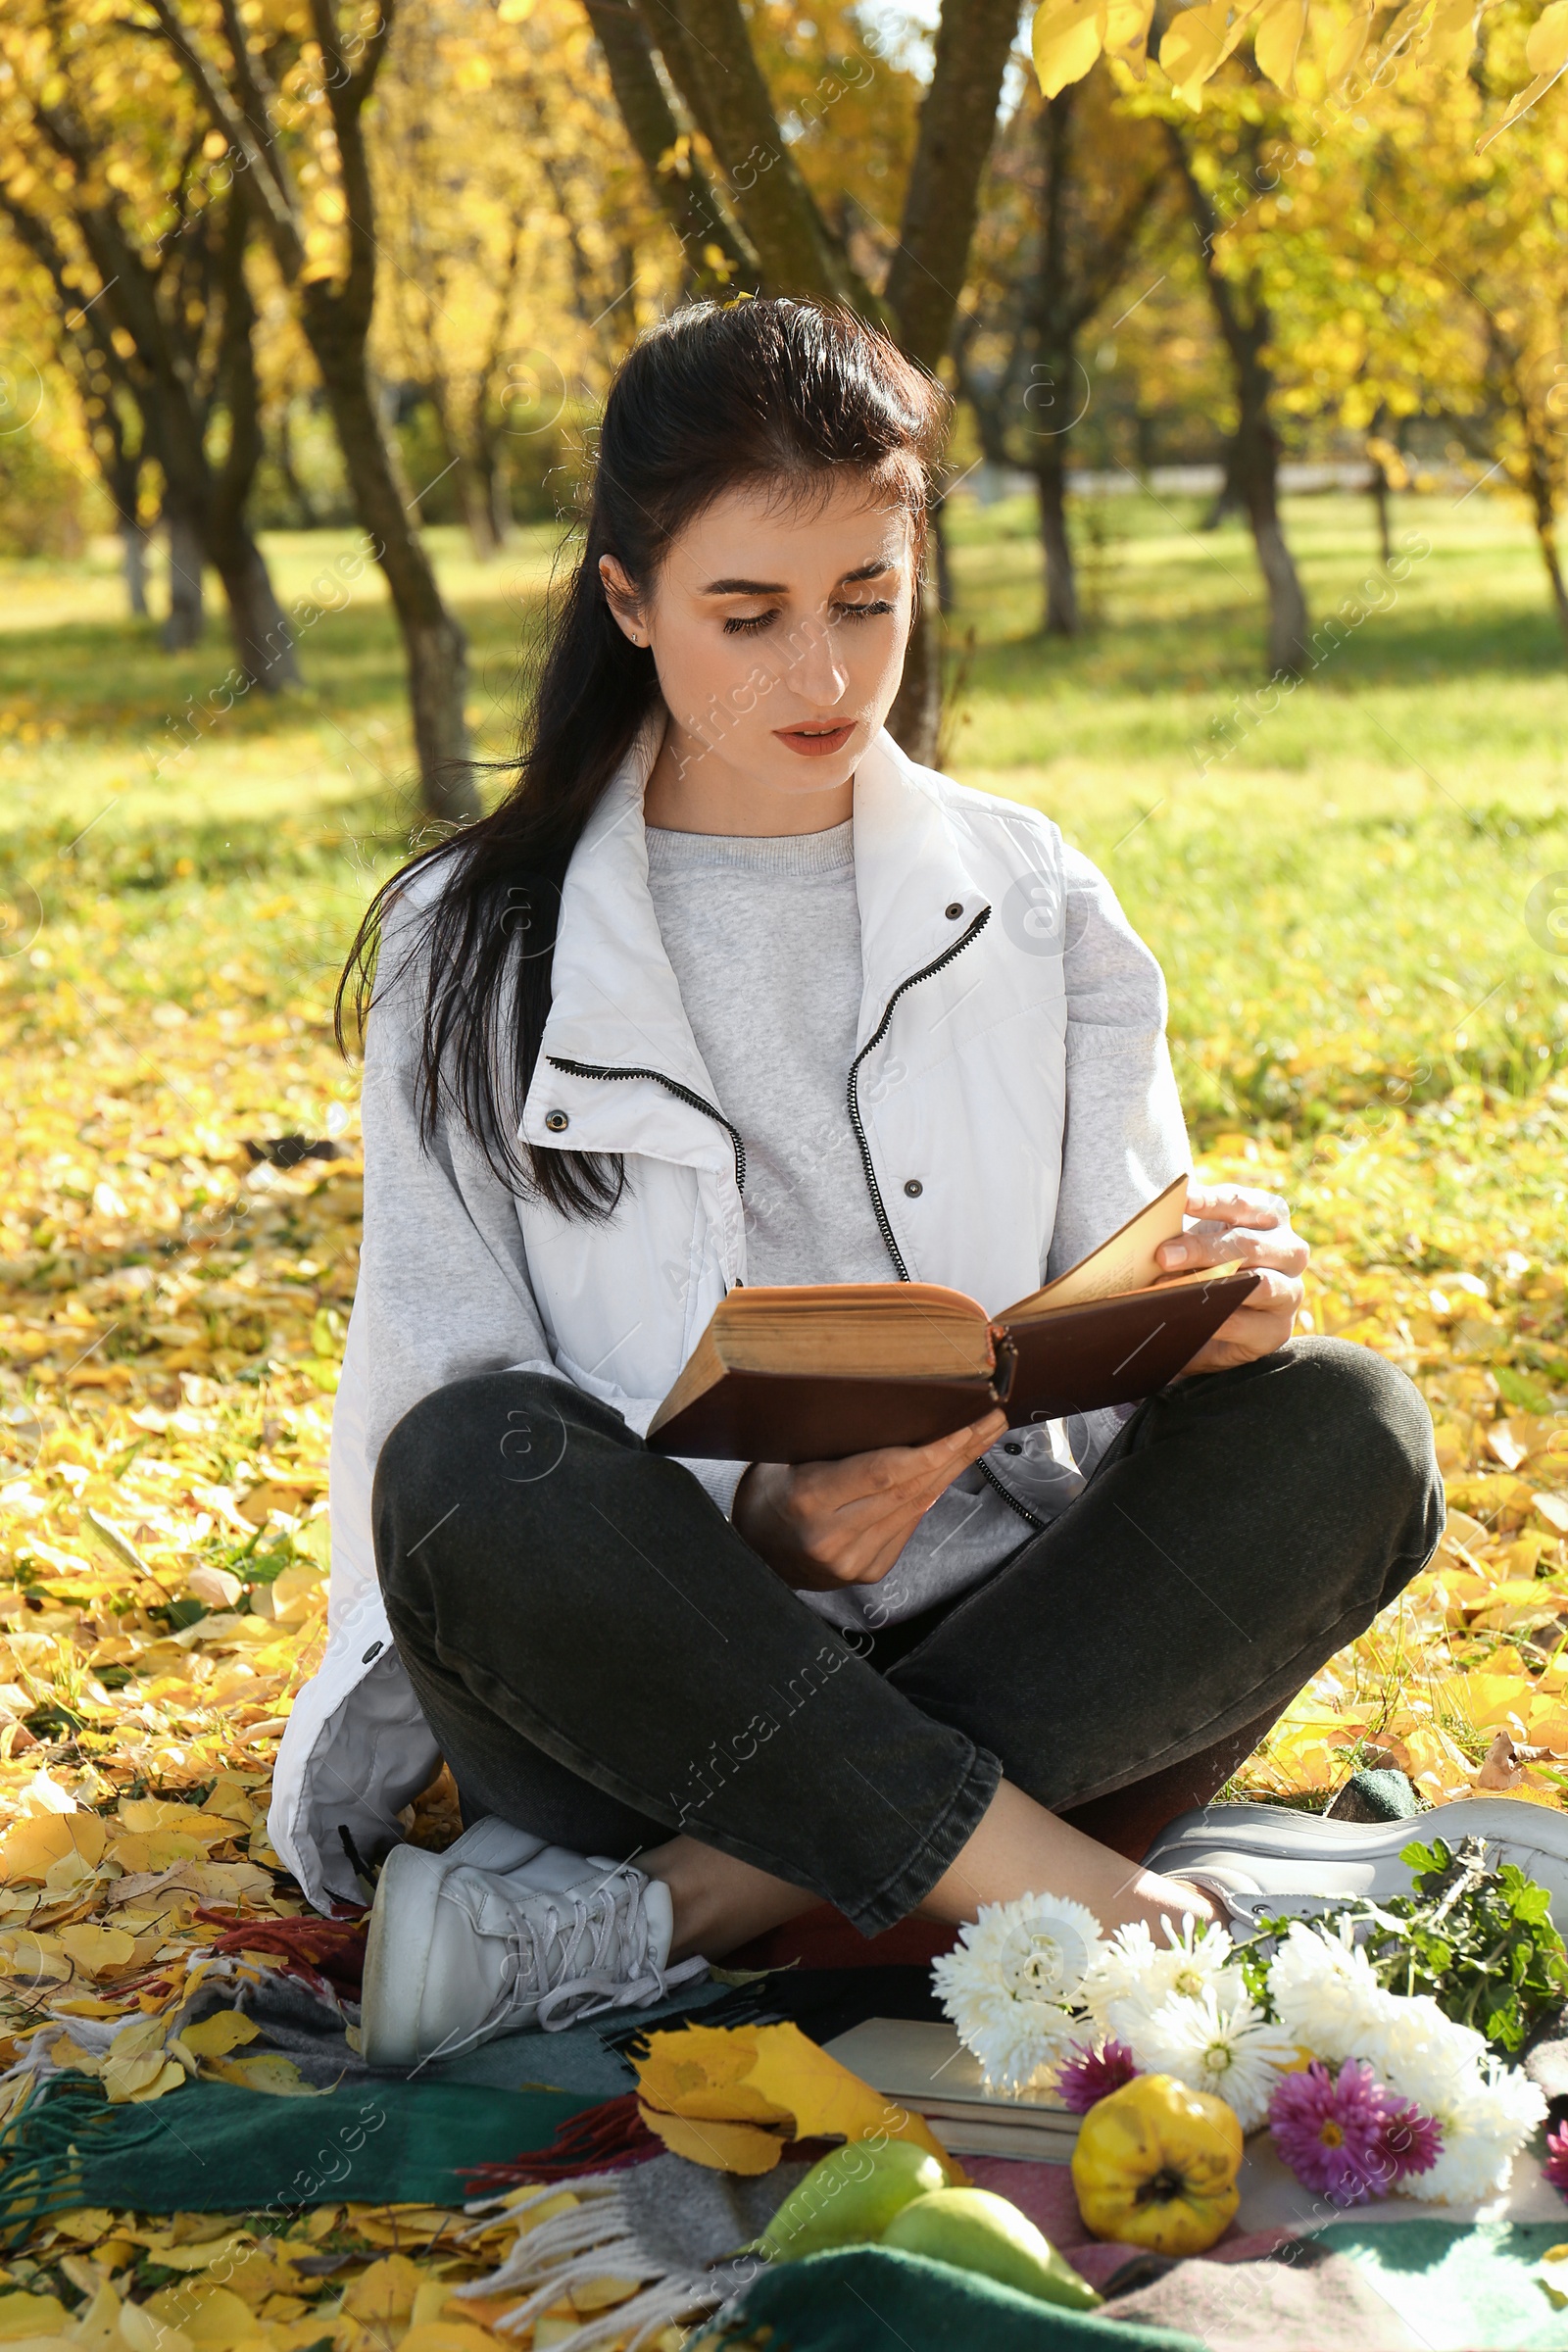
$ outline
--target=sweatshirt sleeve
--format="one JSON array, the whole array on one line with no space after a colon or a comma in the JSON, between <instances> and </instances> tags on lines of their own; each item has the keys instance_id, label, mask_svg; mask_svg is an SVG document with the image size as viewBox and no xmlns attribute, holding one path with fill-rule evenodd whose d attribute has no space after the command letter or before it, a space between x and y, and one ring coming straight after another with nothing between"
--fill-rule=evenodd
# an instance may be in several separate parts
<instances>
[{"instance_id":1,"label":"sweatshirt sleeve","mask_svg":"<svg viewBox=\"0 0 1568 2352\"><path fill-rule=\"evenodd\" d=\"M1060 1188L1046 1274L1052 1279L1078 1262L1191 1164L1189 1144L1165 1037L1166 996L1163 977L1152 954L1133 931L1107 881L1084 856L1063 847L1063 870L1066 887L1065 985L1067 998L1066 1104Z\"/></svg>"}]
</instances>

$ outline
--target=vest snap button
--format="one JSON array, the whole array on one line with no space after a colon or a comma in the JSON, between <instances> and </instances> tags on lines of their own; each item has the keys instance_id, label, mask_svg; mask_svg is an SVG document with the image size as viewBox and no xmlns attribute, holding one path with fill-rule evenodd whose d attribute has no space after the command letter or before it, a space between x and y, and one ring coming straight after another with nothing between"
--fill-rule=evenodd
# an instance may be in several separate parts
<instances>
[{"instance_id":1,"label":"vest snap button","mask_svg":"<svg viewBox=\"0 0 1568 2352\"><path fill-rule=\"evenodd\" d=\"M369 1664L380 1652L384 1645L380 1641L376 1641L367 1649L362 1659L362 1664Z\"/></svg>"},{"instance_id":2,"label":"vest snap button","mask_svg":"<svg viewBox=\"0 0 1568 2352\"><path fill-rule=\"evenodd\" d=\"M923 1186L922 1181L916 1178L911 1178L905 1183L904 1190L906 1196L911 1199L918 1199L923 1194Z\"/></svg>"},{"instance_id":3,"label":"vest snap button","mask_svg":"<svg viewBox=\"0 0 1568 2352\"><path fill-rule=\"evenodd\" d=\"M560 1110L553 1110L547 1114L544 1122L547 1130L553 1133L562 1133L567 1129L569 1122L567 1114Z\"/></svg>"},{"instance_id":4,"label":"vest snap button","mask_svg":"<svg viewBox=\"0 0 1568 2352\"><path fill-rule=\"evenodd\" d=\"M1021 1444L1015 1441L1009 1441L1004 1444L1003 1450L1007 1454L1013 1456L1021 1455L1024 1449Z\"/></svg>"},{"instance_id":5,"label":"vest snap button","mask_svg":"<svg viewBox=\"0 0 1568 2352\"><path fill-rule=\"evenodd\" d=\"M961 902L956 901L948 905L945 911L948 919L956 921L961 915L963 910Z\"/></svg>"}]
</instances>

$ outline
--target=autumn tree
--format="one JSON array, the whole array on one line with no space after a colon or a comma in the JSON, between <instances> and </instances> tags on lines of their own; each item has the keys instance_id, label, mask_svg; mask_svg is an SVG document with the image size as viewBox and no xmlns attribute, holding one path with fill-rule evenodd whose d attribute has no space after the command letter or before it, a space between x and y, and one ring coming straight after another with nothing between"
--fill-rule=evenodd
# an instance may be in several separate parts
<instances>
[{"instance_id":1,"label":"autumn tree","mask_svg":"<svg viewBox=\"0 0 1568 2352\"><path fill-rule=\"evenodd\" d=\"M19 348L54 353L62 377L74 393L86 452L95 466L120 536L128 610L134 618L148 617L147 569L149 527L143 513L144 483L154 466L139 410L126 380L124 363L114 343L83 309L67 275L68 262L26 208L8 208L0 182L0 215L12 230L14 248L0 273L5 282L11 337Z\"/></svg>"},{"instance_id":2,"label":"autumn tree","mask_svg":"<svg viewBox=\"0 0 1568 2352\"><path fill-rule=\"evenodd\" d=\"M1278 285L1279 331L1302 409L1332 401L1345 422L1384 442L1391 422L1422 416L1444 418L1484 474L1517 494L1534 528L1555 615L1568 642L1568 599L1557 536L1568 472L1568 180L1559 122L1541 101L1521 109L1516 96L1532 70L1541 80L1568 16L1559 2L1539 18L1513 0L1492 11L1466 74L1456 76L1438 60L1419 57L1365 108L1332 108L1308 85L1294 113L1296 139L1276 192L1230 235Z\"/></svg>"},{"instance_id":3,"label":"autumn tree","mask_svg":"<svg viewBox=\"0 0 1568 2352\"><path fill-rule=\"evenodd\" d=\"M1 29L8 151L0 175L0 215L55 291L57 345L82 387L111 496L134 518L131 454L157 459L172 564L169 645L191 645L200 636L202 565L210 561L223 582L238 663L251 682L269 691L299 680L292 640L246 514L261 449L254 336L257 318L246 265L251 217L243 189L215 193L205 171L205 121L175 102L123 27L97 20L72 23L53 5L13 12Z\"/></svg>"},{"instance_id":4,"label":"autumn tree","mask_svg":"<svg viewBox=\"0 0 1568 2352\"><path fill-rule=\"evenodd\" d=\"M946 359L1018 19L1016 0L946 0L934 37L930 75L893 188L845 191L848 108L859 110L876 144L878 115L897 123L906 78L858 32L851 16L815 15L808 29L782 5L759 5L749 17L738 0L639 0L639 21L674 105L688 168L700 170L699 195L734 224L729 243L766 292L846 303L885 320L909 358L935 372ZM927 598L911 645L890 726L916 759L934 755L941 697L939 621ZM628 132L672 225L671 153L656 109L628 102L625 71L612 75ZM713 270L710 257L697 247L693 263Z\"/></svg>"},{"instance_id":5,"label":"autumn tree","mask_svg":"<svg viewBox=\"0 0 1568 2352\"><path fill-rule=\"evenodd\" d=\"M372 354L381 374L417 385L429 403L476 555L492 555L511 532L511 465L530 435L548 433L562 414L591 402L658 301L678 295L682 282L634 162L576 0L503 0L502 8L455 11L440 0L405 0L396 40L378 84L374 150L385 289L372 335Z\"/></svg>"},{"instance_id":6,"label":"autumn tree","mask_svg":"<svg viewBox=\"0 0 1568 2352\"><path fill-rule=\"evenodd\" d=\"M974 411L987 456L995 465L1025 467L1035 478L1046 581L1044 627L1051 635L1077 635L1081 619L1065 497L1071 437L1089 406L1088 378L1078 352L1085 331L1120 286L1170 170L1157 129L1121 109L1108 73L1103 71L1018 110L997 149L973 278L955 340L959 386Z\"/></svg>"},{"instance_id":7,"label":"autumn tree","mask_svg":"<svg viewBox=\"0 0 1568 2352\"><path fill-rule=\"evenodd\" d=\"M233 0L146 0L157 30L222 140L234 183L245 187L320 374L359 514L387 580L404 646L416 753L425 807L437 817L461 821L477 814L479 804L469 760L466 634L445 602L415 519L372 380L368 345L377 280L377 215L365 117L392 33L394 0L369 0L344 17L336 0L312 0L269 19Z\"/></svg>"}]
</instances>

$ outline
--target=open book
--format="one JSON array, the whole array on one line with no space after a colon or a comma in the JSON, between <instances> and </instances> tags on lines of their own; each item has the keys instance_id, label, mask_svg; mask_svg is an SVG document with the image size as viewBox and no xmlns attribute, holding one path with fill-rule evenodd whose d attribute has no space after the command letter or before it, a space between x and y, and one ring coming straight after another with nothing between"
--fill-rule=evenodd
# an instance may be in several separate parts
<instances>
[{"instance_id":1,"label":"open book","mask_svg":"<svg viewBox=\"0 0 1568 2352\"><path fill-rule=\"evenodd\" d=\"M923 1445L1004 1406L1011 1427L1143 1398L1170 1382L1252 1290L1259 1276L1235 1264L1176 1275L1161 1274L1154 1251L1181 1232L1188 1177L1179 1178L1080 1263L992 1320L976 1301L949 1288L912 1283L735 1289L724 1298L647 1431L656 1451L684 1457L793 1462L835 1459L880 1446Z\"/></svg>"}]
</instances>

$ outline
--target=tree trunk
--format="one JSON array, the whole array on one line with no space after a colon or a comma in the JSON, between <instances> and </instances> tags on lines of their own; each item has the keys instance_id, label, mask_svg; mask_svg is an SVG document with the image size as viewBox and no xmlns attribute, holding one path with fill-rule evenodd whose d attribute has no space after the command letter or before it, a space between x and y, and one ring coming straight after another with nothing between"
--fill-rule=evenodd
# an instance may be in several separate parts
<instances>
[{"instance_id":1,"label":"tree trunk","mask_svg":"<svg viewBox=\"0 0 1568 2352\"><path fill-rule=\"evenodd\" d=\"M618 111L646 171L654 192L682 249L691 282L699 293L720 296L759 290L756 265L720 210L698 157L686 154L683 171L662 160L677 153L681 132L661 81L649 33L630 0L584 0L585 11L603 51Z\"/></svg>"},{"instance_id":2,"label":"tree trunk","mask_svg":"<svg viewBox=\"0 0 1568 2352\"><path fill-rule=\"evenodd\" d=\"M668 67L693 116L710 141L727 179L729 199L756 255L766 293L828 301L847 300L863 307L868 297L845 256L839 252L779 125L740 0L659 0L660 40Z\"/></svg>"},{"instance_id":3,"label":"tree trunk","mask_svg":"<svg viewBox=\"0 0 1568 2352\"><path fill-rule=\"evenodd\" d=\"M457 468L460 497L473 557L478 563L489 563L499 552L500 543L494 528L494 514L489 487L480 468L467 457L463 457Z\"/></svg>"},{"instance_id":4,"label":"tree trunk","mask_svg":"<svg viewBox=\"0 0 1568 2352\"><path fill-rule=\"evenodd\" d=\"M302 682L292 632L273 592L267 564L246 520L246 512L264 448L254 345L256 317L246 272L249 220L239 182L229 197L221 259L223 313L218 384L228 411L228 445L221 466L214 471L208 499L208 550L222 582L229 609L230 631L239 666L253 686L270 695Z\"/></svg>"},{"instance_id":5,"label":"tree trunk","mask_svg":"<svg viewBox=\"0 0 1568 2352\"><path fill-rule=\"evenodd\" d=\"M1268 599L1269 618L1266 659L1269 675L1303 672L1311 664L1310 623L1303 592L1280 524L1277 502L1278 441L1265 413L1254 400L1245 412L1237 442L1238 485L1250 526Z\"/></svg>"},{"instance_id":6,"label":"tree trunk","mask_svg":"<svg viewBox=\"0 0 1568 2352\"><path fill-rule=\"evenodd\" d=\"M890 264L885 297L903 350L934 373L945 357L966 272L983 173L993 145L1002 85L1018 27L1017 0L944 0L935 38L932 74L921 108L897 243Z\"/></svg>"},{"instance_id":7,"label":"tree trunk","mask_svg":"<svg viewBox=\"0 0 1568 2352\"><path fill-rule=\"evenodd\" d=\"M457 824L476 818L481 808L473 777L466 718L467 635L446 607L427 551L410 517L406 487L398 478L369 379L364 336L356 320L346 318L318 279L301 288L302 319L325 388L361 523L371 538L389 588L404 643L413 720L424 805L433 816Z\"/></svg>"},{"instance_id":8,"label":"tree trunk","mask_svg":"<svg viewBox=\"0 0 1568 2352\"><path fill-rule=\"evenodd\" d=\"M300 527L308 530L319 527L319 519L313 503L297 472L294 457L288 408L286 402L278 414L276 437L276 463L280 476L297 510Z\"/></svg>"},{"instance_id":9,"label":"tree trunk","mask_svg":"<svg viewBox=\"0 0 1568 2352\"><path fill-rule=\"evenodd\" d=\"M509 546L515 534L511 499L511 470L507 450L499 438L486 445L483 459L492 533L498 548Z\"/></svg>"},{"instance_id":10,"label":"tree trunk","mask_svg":"<svg viewBox=\"0 0 1568 2352\"><path fill-rule=\"evenodd\" d=\"M139 520L141 457L126 450L123 433L115 418L112 453L106 464L102 451L98 453L115 514L122 545L122 562L129 613L140 620L149 617L147 584L148 533Z\"/></svg>"},{"instance_id":11,"label":"tree trunk","mask_svg":"<svg viewBox=\"0 0 1568 2352\"><path fill-rule=\"evenodd\" d=\"M942 667L944 637L936 597L925 585L909 639L901 685L886 725L908 758L927 766L935 761L942 717Z\"/></svg>"},{"instance_id":12,"label":"tree trunk","mask_svg":"<svg viewBox=\"0 0 1568 2352\"><path fill-rule=\"evenodd\" d=\"M954 612L956 595L947 531L946 500L939 496L931 501L929 519L931 558L937 608L944 619Z\"/></svg>"},{"instance_id":13,"label":"tree trunk","mask_svg":"<svg viewBox=\"0 0 1568 2352\"><path fill-rule=\"evenodd\" d=\"M122 568L129 613L136 618L147 618L149 613L147 591L147 534L135 516L122 516L120 526L122 554Z\"/></svg>"},{"instance_id":14,"label":"tree trunk","mask_svg":"<svg viewBox=\"0 0 1568 2352\"><path fill-rule=\"evenodd\" d=\"M1245 510L1245 502L1239 485L1237 441L1234 435L1225 445L1222 462L1222 481L1197 527L1200 532L1206 534L1216 531L1228 517Z\"/></svg>"},{"instance_id":15,"label":"tree trunk","mask_svg":"<svg viewBox=\"0 0 1568 2352\"><path fill-rule=\"evenodd\" d=\"M1521 416L1526 424L1527 485L1531 501L1532 517L1548 581L1557 620L1568 650L1568 597L1556 543L1556 520L1550 469L1545 456L1532 432L1520 402Z\"/></svg>"},{"instance_id":16,"label":"tree trunk","mask_svg":"<svg viewBox=\"0 0 1568 2352\"><path fill-rule=\"evenodd\" d=\"M1195 174L1182 132L1174 123L1165 126L1198 237L1200 263L1217 324L1230 358L1239 416L1227 468L1227 487L1233 485L1248 515L1268 599L1267 667L1269 675L1300 672L1311 665L1310 625L1304 595L1280 523L1277 487L1279 443L1270 415L1272 376L1263 357L1273 332L1270 315L1255 277L1233 283L1219 267L1214 249L1220 225L1210 198Z\"/></svg>"},{"instance_id":17,"label":"tree trunk","mask_svg":"<svg viewBox=\"0 0 1568 2352\"><path fill-rule=\"evenodd\" d=\"M160 635L165 650L174 652L189 650L201 642L204 621L203 593L204 537L199 516L186 502L173 500L166 493L163 515L169 550L169 612Z\"/></svg>"},{"instance_id":18,"label":"tree trunk","mask_svg":"<svg viewBox=\"0 0 1568 2352\"><path fill-rule=\"evenodd\" d=\"M1073 557L1065 512L1065 454L1062 435L1041 439L1035 452L1035 469L1046 584L1045 634L1071 638L1081 633L1082 626Z\"/></svg>"},{"instance_id":19,"label":"tree trunk","mask_svg":"<svg viewBox=\"0 0 1568 2352\"><path fill-rule=\"evenodd\" d=\"M1556 546L1554 525L1548 522L1544 525L1538 518L1537 525L1538 538L1547 574L1557 619L1568 650L1568 598Z\"/></svg>"},{"instance_id":20,"label":"tree trunk","mask_svg":"<svg viewBox=\"0 0 1568 2352\"><path fill-rule=\"evenodd\" d=\"M241 521L214 534L213 561L224 587L228 607L230 630L238 664L252 684L269 694L302 683L291 628L273 591L267 564L248 528Z\"/></svg>"},{"instance_id":21,"label":"tree trunk","mask_svg":"<svg viewBox=\"0 0 1568 2352\"><path fill-rule=\"evenodd\" d=\"M1381 460L1374 456L1368 460L1371 469L1369 487L1374 506L1378 533L1381 564L1387 570L1393 554L1391 523L1391 487L1388 472Z\"/></svg>"}]
</instances>

